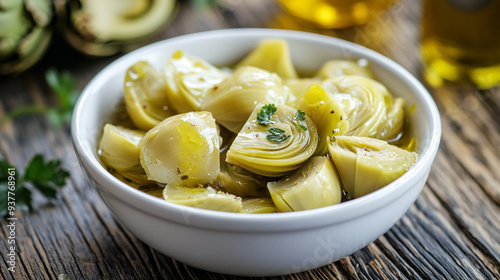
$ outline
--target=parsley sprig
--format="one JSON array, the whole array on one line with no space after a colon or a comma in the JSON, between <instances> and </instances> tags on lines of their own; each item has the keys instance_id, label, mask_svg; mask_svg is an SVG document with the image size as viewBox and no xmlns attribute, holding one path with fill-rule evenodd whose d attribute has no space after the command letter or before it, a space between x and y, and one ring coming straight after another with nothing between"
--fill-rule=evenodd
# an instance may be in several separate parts
<instances>
[{"instance_id":1,"label":"parsley sprig","mask_svg":"<svg viewBox=\"0 0 500 280\"><path fill-rule=\"evenodd\" d=\"M45 79L47 83L56 96L58 103L56 106L48 106L29 105L18 107L9 112L0 118L0 127L7 121L22 116L30 114L45 114L48 118L54 127L61 127L62 124L70 124L72 116L72 113L78 97L78 93L76 89L76 80L70 72L64 71L59 72L54 69L49 69L45 74Z\"/></svg>"},{"instance_id":2,"label":"parsley sprig","mask_svg":"<svg viewBox=\"0 0 500 280\"><path fill-rule=\"evenodd\" d=\"M305 121L305 112L301 111L302 110L297 110L295 117L296 120L301 121ZM302 131L307 131L307 127L303 125L296 121L294 123L298 128L304 130Z\"/></svg>"},{"instance_id":3,"label":"parsley sprig","mask_svg":"<svg viewBox=\"0 0 500 280\"><path fill-rule=\"evenodd\" d=\"M26 169L22 177L19 170L4 160L0 160L0 217L5 217L8 213L8 202L10 197L15 199L16 208L23 209L33 210L32 201L32 196L33 190L37 190L48 199L56 198L58 189L65 185L66 179L69 175L69 172L62 168L60 159L45 161L41 154L36 154L31 160ZM15 175L11 176L9 170L15 170ZM12 216L13 212L8 214Z\"/></svg>"},{"instance_id":4,"label":"parsley sprig","mask_svg":"<svg viewBox=\"0 0 500 280\"><path fill-rule=\"evenodd\" d=\"M262 106L261 110L257 115L257 120L259 124L263 126L268 126L266 125L274 123L271 119L272 115L277 111L277 108L275 104L268 104L263 106Z\"/></svg>"}]
</instances>

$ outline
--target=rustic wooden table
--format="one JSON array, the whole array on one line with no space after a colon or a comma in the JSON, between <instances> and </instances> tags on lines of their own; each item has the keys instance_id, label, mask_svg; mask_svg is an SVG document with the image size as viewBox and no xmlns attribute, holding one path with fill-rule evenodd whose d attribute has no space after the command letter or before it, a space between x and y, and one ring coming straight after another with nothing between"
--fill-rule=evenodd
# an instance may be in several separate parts
<instances>
[{"instance_id":1,"label":"rustic wooden table","mask_svg":"<svg viewBox=\"0 0 500 280\"><path fill-rule=\"evenodd\" d=\"M420 1L403 0L366 25L342 30L316 30L302 26L281 11L273 0L221 0L223 6L209 10L195 10L183 1L176 19L156 40L212 29L254 27L297 29L321 33L355 42L375 50L398 62L422 81L428 88L440 109L443 128L442 143L425 188L416 202L402 219L389 231L362 250L329 265L303 273L273 278L282 279L500 279L500 88L485 90L448 86L436 89L430 87L423 81L421 73L422 67L418 49ZM35 212L16 212L17 221L15 234L17 247L16 272L8 271L8 238L11 233L6 219L0 221L1 275L3 279L120 279L235 279L239 277L215 274L189 267L155 251L138 240L116 222L110 212L91 187L79 166L72 146L69 127L55 129L44 116L36 115L16 119L0 128L0 157L19 167L24 167L35 153L42 153L47 158L60 158L72 175L55 200L48 201L38 194L34 196ZM78 86L81 90L99 70L119 56L98 59L85 57L72 50L57 38L47 55L35 68L16 76L0 77L0 116L18 106L29 104L54 105L55 99L44 80L44 73L50 67L69 70L78 78Z\"/></svg>"}]
</instances>

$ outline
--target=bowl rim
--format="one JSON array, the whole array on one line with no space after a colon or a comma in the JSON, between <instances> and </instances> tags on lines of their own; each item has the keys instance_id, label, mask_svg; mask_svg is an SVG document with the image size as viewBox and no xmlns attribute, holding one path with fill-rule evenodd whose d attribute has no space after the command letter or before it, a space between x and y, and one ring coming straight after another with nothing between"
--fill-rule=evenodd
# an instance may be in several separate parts
<instances>
[{"instance_id":1,"label":"bowl rim","mask_svg":"<svg viewBox=\"0 0 500 280\"><path fill-rule=\"evenodd\" d=\"M74 148L82 166L97 184L100 189L139 211L147 213L159 219L195 227L218 230L255 232L272 231L285 231L307 229L335 224L363 215L384 206L399 197L414 184L407 184L412 178L417 179L427 175L438 150L441 137L441 127L440 114L434 101L427 89L411 74L404 68L392 60L379 53L365 47L340 39L323 35L299 31L258 28L240 28L236 29L226 29L198 32L170 38L142 47L117 59L105 67L91 79L80 95L74 110L71 127ZM421 153L415 165L394 182L380 189L362 197L334 205L310 210L285 213L250 214L242 213L231 213L202 209L170 203L142 192L122 182L110 174L93 155L91 151L86 150L81 136L82 130L81 126L84 109L94 90L106 82L105 78L107 72L112 71L125 61L135 57L145 56L147 53L160 51L167 44L203 40L210 40L227 37L238 37L253 38L276 37L302 40L314 44L320 43L350 50L356 53L361 53L370 61L375 61L414 89L420 102L425 105L426 114L430 114L432 132L429 143L428 148Z\"/></svg>"}]
</instances>

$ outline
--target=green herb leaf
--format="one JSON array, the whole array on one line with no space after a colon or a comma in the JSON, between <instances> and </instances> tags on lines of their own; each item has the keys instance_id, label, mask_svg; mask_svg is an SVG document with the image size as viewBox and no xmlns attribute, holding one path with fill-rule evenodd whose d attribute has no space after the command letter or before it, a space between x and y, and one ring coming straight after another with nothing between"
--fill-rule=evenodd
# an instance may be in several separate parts
<instances>
[{"instance_id":1,"label":"green herb leaf","mask_svg":"<svg viewBox=\"0 0 500 280\"><path fill-rule=\"evenodd\" d=\"M294 122L295 125L300 129L304 131L307 131L307 127L303 125L298 123L299 122Z\"/></svg>"},{"instance_id":2,"label":"green herb leaf","mask_svg":"<svg viewBox=\"0 0 500 280\"><path fill-rule=\"evenodd\" d=\"M273 121L271 121L271 116L276 112L277 108L274 104L267 104L269 105L264 105L261 109L261 110L257 115L257 120L259 124L265 126L271 123L273 123Z\"/></svg>"},{"instance_id":3,"label":"green herb leaf","mask_svg":"<svg viewBox=\"0 0 500 280\"><path fill-rule=\"evenodd\" d=\"M58 72L54 69L48 69L45 75L46 82L57 97L58 104L57 106L49 107L34 105L29 105L18 107L9 112L0 118L0 126L7 121L18 117L30 114L45 114L54 127L59 127L63 124L70 124L72 113L78 97L78 93L76 89L76 79L69 72L65 71Z\"/></svg>"},{"instance_id":4,"label":"green herb leaf","mask_svg":"<svg viewBox=\"0 0 500 280\"><path fill-rule=\"evenodd\" d=\"M31 160L26 168L24 176L20 176L20 172L7 162L3 160L0 163L0 218L8 214L8 202L10 197L11 201L15 201L15 207L18 209L25 209L32 210L32 189L36 189L47 198L56 198L57 190L65 185L66 179L70 174L61 167L61 160L55 160L45 161L42 155L36 154ZM9 178L9 168L15 170L16 175ZM9 184L9 182L15 182Z\"/></svg>"},{"instance_id":5,"label":"green herb leaf","mask_svg":"<svg viewBox=\"0 0 500 280\"><path fill-rule=\"evenodd\" d=\"M304 121L305 119L305 112L301 111L302 110L297 110L295 118L299 120L300 121Z\"/></svg>"},{"instance_id":6,"label":"green herb leaf","mask_svg":"<svg viewBox=\"0 0 500 280\"><path fill-rule=\"evenodd\" d=\"M290 135L285 135L285 130L280 129L275 127L273 127L268 130L271 134L270 134L266 136L267 139L272 142L276 142L280 143L284 141L290 137Z\"/></svg>"}]
</instances>

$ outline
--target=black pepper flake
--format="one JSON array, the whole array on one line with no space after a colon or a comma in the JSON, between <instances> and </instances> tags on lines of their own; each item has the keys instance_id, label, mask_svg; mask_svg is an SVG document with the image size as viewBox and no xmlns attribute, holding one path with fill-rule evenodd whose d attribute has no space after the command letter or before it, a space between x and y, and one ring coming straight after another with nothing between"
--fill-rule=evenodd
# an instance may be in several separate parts
<instances>
[{"instance_id":1,"label":"black pepper flake","mask_svg":"<svg viewBox=\"0 0 500 280\"><path fill-rule=\"evenodd\" d=\"M181 178L181 180L187 180L188 179L188 175L183 175Z\"/></svg>"},{"instance_id":2,"label":"black pepper flake","mask_svg":"<svg viewBox=\"0 0 500 280\"><path fill-rule=\"evenodd\" d=\"M180 176L181 172L179 168L178 167L176 170L177 174L179 174Z\"/></svg>"},{"instance_id":3,"label":"black pepper flake","mask_svg":"<svg viewBox=\"0 0 500 280\"><path fill-rule=\"evenodd\" d=\"M340 116L340 120L343 120L343 116Z\"/></svg>"},{"instance_id":4,"label":"black pepper flake","mask_svg":"<svg viewBox=\"0 0 500 280\"><path fill-rule=\"evenodd\" d=\"M334 114L334 110L331 110L330 114Z\"/></svg>"}]
</instances>

